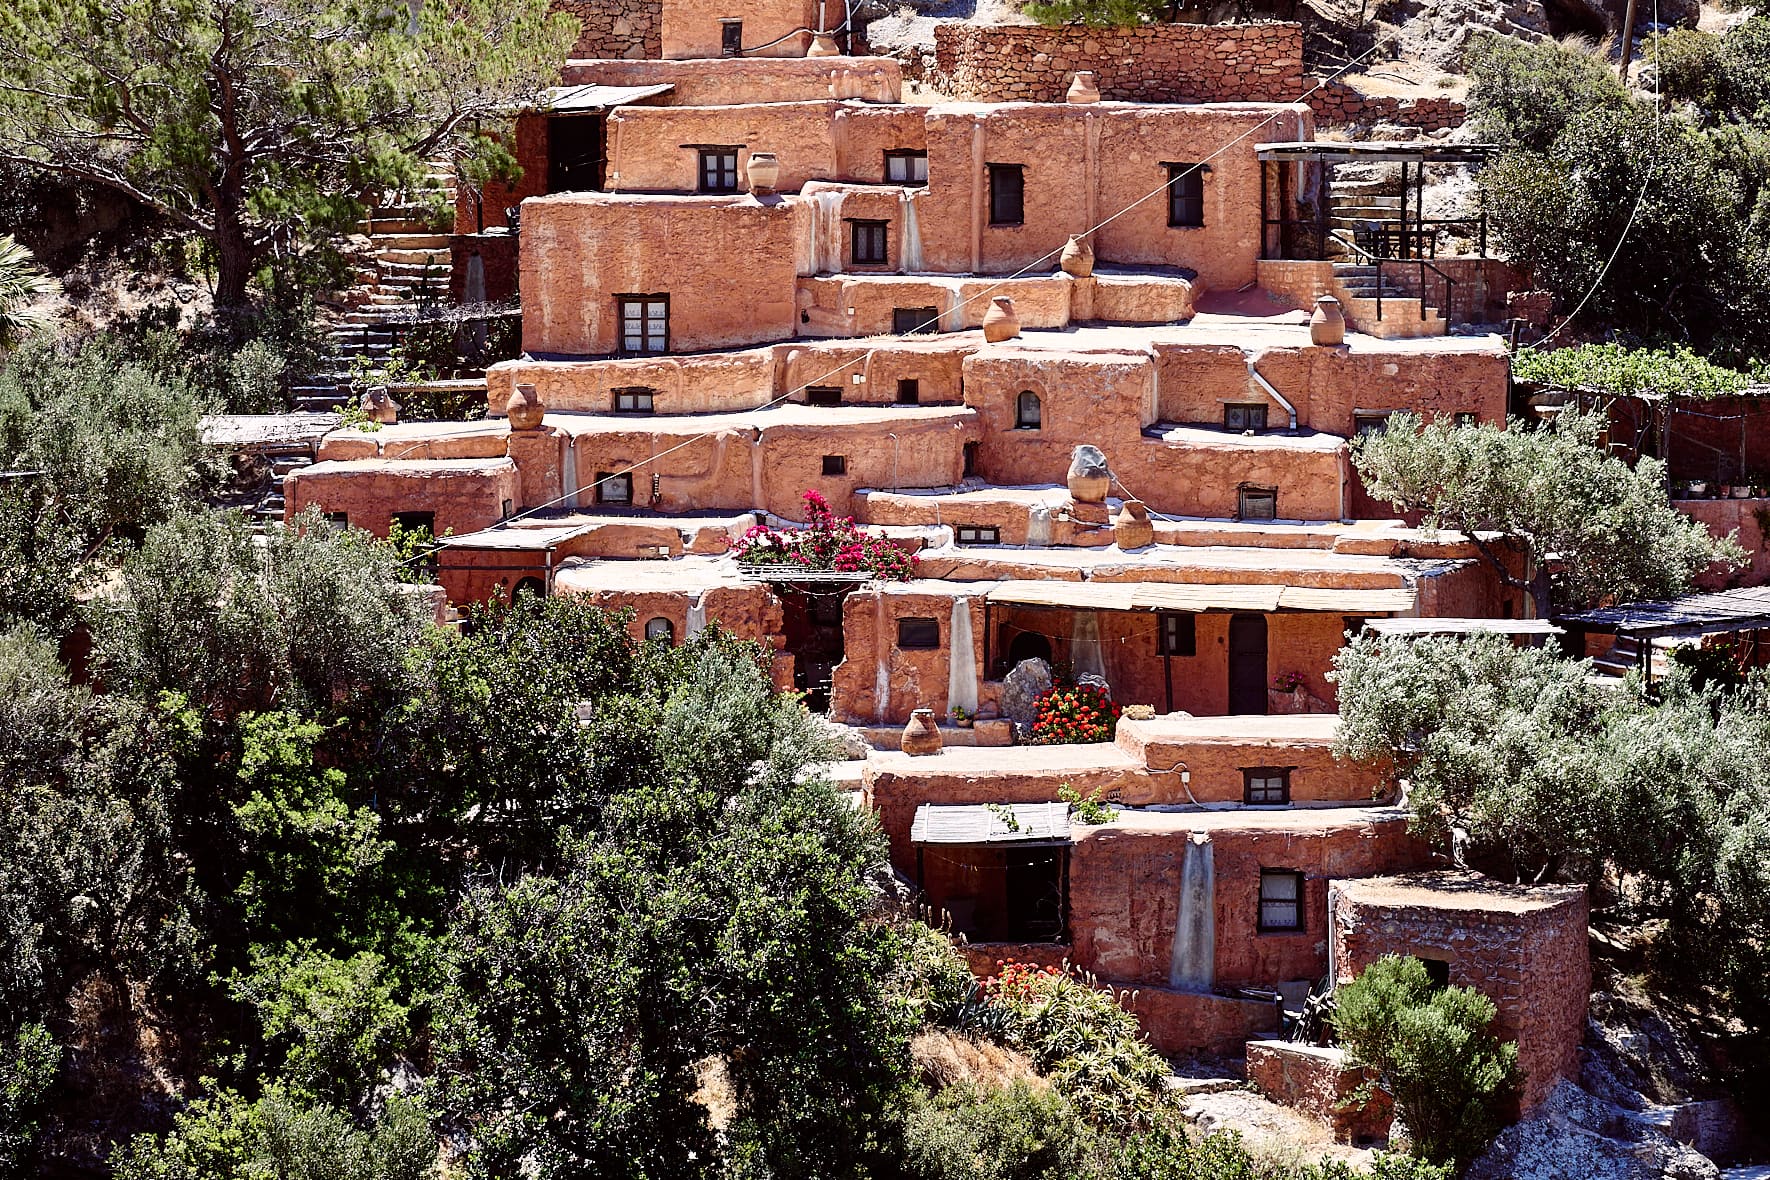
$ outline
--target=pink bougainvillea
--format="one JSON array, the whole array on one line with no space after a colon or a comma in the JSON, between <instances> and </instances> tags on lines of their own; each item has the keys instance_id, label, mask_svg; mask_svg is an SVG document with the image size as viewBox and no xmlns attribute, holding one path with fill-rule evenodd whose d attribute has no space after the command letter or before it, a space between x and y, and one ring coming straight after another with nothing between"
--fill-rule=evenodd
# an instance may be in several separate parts
<instances>
[{"instance_id":1,"label":"pink bougainvillea","mask_svg":"<svg viewBox=\"0 0 1770 1180\"><path fill-rule=\"evenodd\" d=\"M810 570L830 570L852 573L865 572L886 580L909 580L915 576L918 563L916 555L894 545L883 536L865 533L854 524L852 518L834 516L825 498L813 489L803 493L807 519L806 527L777 530L760 524L752 526L732 547L739 563L760 566L798 566Z\"/></svg>"}]
</instances>

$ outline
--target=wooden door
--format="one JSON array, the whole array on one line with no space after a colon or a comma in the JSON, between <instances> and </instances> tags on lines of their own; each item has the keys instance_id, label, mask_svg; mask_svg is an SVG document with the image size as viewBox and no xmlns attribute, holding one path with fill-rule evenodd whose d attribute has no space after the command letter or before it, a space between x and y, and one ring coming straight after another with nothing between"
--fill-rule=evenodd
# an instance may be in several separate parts
<instances>
[{"instance_id":1,"label":"wooden door","mask_svg":"<svg viewBox=\"0 0 1770 1180\"><path fill-rule=\"evenodd\" d=\"M1228 714L1267 714L1267 686L1268 642L1266 617L1258 614L1236 614L1231 617L1229 633L1228 678Z\"/></svg>"}]
</instances>

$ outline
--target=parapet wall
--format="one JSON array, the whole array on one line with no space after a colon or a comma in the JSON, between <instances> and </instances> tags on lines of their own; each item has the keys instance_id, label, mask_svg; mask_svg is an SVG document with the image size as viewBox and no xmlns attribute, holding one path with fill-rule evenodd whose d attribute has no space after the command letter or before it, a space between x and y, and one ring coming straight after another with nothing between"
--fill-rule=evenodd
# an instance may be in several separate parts
<instances>
[{"instance_id":1,"label":"parapet wall","mask_svg":"<svg viewBox=\"0 0 1770 1180\"><path fill-rule=\"evenodd\" d=\"M947 24L935 29L935 86L957 100L1062 102L1076 70L1094 71L1103 99L1150 102L1295 101L1304 90L1301 25L1289 21L1241 25L1177 24L1115 29Z\"/></svg>"},{"instance_id":2,"label":"parapet wall","mask_svg":"<svg viewBox=\"0 0 1770 1180\"><path fill-rule=\"evenodd\" d=\"M581 21L582 30L570 53L572 58L604 58L625 59L658 58L661 53L661 0L554 0L552 10L569 13Z\"/></svg>"},{"instance_id":3,"label":"parapet wall","mask_svg":"<svg viewBox=\"0 0 1770 1180\"><path fill-rule=\"evenodd\" d=\"M1443 97L1402 98L1390 95L1368 95L1341 81L1322 81L1306 100L1322 125L1387 123L1415 127L1427 132L1462 126L1467 114L1465 105L1460 101ZM1317 86L1318 79L1308 79L1306 88Z\"/></svg>"}]
</instances>

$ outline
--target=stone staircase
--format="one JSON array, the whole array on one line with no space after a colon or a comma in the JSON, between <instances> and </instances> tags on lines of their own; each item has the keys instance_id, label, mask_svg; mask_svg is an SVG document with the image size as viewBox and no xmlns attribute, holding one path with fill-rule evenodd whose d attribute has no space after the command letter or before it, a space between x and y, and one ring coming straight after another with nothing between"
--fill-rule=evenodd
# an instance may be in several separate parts
<instances>
[{"instance_id":1,"label":"stone staircase","mask_svg":"<svg viewBox=\"0 0 1770 1180\"><path fill-rule=\"evenodd\" d=\"M1633 636L1618 636L1610 652L1593 659L1594 672L1600 675L1621 678L1641 667L1641 644ZM1671 651L1677 644L1668 640L1660 640L1652 642L1651 673L1656 680L1664 676L1670 671Z\"/></svg>"},{"instance_id":2,"label":"stone staircase","mask_svg":"<svg viewBox=\"0 0 1770 1180\"><path fill-rule=\"evenodd\" d=\"M1343 311L1356 327L1370 335L1389 338L1448 334L1448 325L1440 309L1430 306L1398 283L1388 268L1381 273L1374 263L1354 261L1333 263L1333 283Z\"/></svg>"}]
</instances>

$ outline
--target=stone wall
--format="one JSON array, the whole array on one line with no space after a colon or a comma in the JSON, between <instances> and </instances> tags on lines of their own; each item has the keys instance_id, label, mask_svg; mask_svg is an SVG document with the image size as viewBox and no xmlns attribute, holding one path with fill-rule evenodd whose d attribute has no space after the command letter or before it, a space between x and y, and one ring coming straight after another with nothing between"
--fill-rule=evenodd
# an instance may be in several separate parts
<instances>
[{"instance_id":1,"label":"stone wall","mask_svg":"<svg viewBox=\"0 0 1770 1180\"><path fill-rule=\"evenodd\" d=\"M935 28L934 87L955 98L978 101L1062 101L1076 70L1094 70L1103 99L1150 102L1295 101L1304 90L1301 26L1287 21L1242 25L1163 25L1123 29L947 24Z\"/></svg>"},{"instance_id":2,"label":"stone wall","mask_svg":"<svg viewBox=\"0 0 1770 1180\"><path fill-rule=\"evenodd\" d=\"M1318 86L1307 100L1321 125L1335 125L1385 123L1418 128L1429 132L1462 126L1467 113L1465 105L1453 98L1429 97L1405 99L1388 95L1365 95L1346 82L1310 79L1306 86Z\"/></svg>"},{"instance_id":3,"label":"stone wall","mask_svg":"<svg viewBox=\"0 0 1770 1180\"><path fill-rule=\"evenodd\" d=\"M1393 1100L1387 1092L1373 1087L1377 1076L1370 1070L1348 1065L1340 1049L1272 1040L1249 1042L1246 1047L1247 1077L1250 1084L1268 1099L1289 1106L1331 1125L1338 1143L1361 1144L1387 1138L1394 1118ZM1360 1100L1355 1094L1367 1084L1374 1084L1368 1096Z\"/></svg>"},{"instance_id":4,"label":"stone wall","mask_svg":"<svg viewBox=\"0 0 1770 1180\"><path fill-rule=\"evenodd\" d=\"M658 58L661 53L661 0L554 0L553 9L580 19L582 30L569 55L573 58Z\"/></svg>"}]
</instances>

